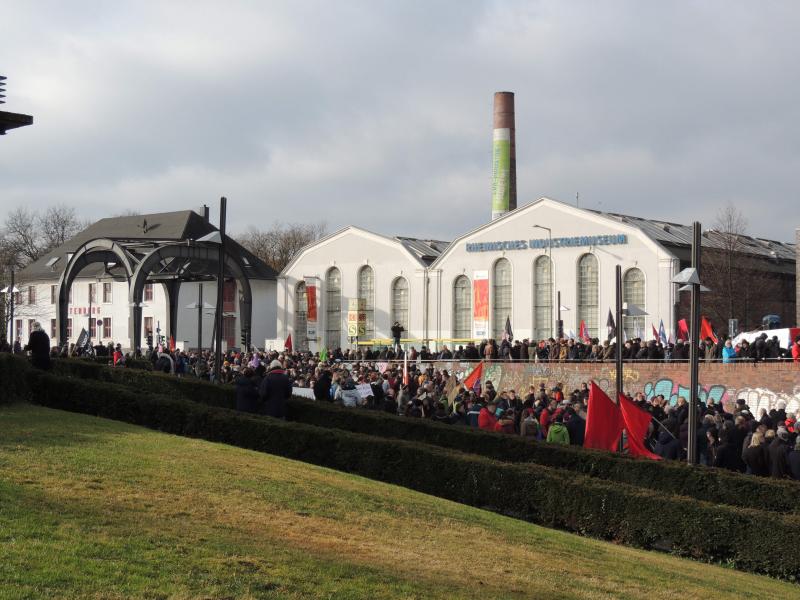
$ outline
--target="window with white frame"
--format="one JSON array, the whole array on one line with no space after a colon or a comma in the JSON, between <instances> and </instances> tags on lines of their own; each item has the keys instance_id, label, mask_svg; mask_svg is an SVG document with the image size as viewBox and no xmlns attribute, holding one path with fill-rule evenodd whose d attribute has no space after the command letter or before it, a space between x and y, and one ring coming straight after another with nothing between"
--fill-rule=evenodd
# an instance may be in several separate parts
<instances>
[{"instance_id":1,"label":"window with white frame","mask_svg":"<svg viewBox=\"0 0 800 600\"><path fill-rule=\"evenodd\" d=\"M453 286L453 330L452 335L454 339L467 339L472 338L472 293L470 279L464 275L460 275L455 280Z\"/></svg>"},{"instance_id":2,"label":"window with white frame","mask_svg":"<svg viewBox=\"0 0 800 600\"><path fill-rule=\"evenodd\" d=\"M338 268L334 267L329 269L326 275L325 285L326 313L326 326L325 345L333 351L341 345L341 273Z\"/></svg>"},{"instance_id":3,"label":"window with white frame","mask_svg":"<svg viewBox=\"0 0 800 600\"><path fill-rule=\"evenodd\" d=\"M646 309L645 282L644 272L637 268L631 268L624 273L623 280L623 302L634 305L644 311ZM644 338L645 316L623 316L623 327L627 339L638 338Z\"/></svg>"},{"instance_id":4,"label":"window with white frame","mask_svg":"<svg viewBox=\"0 0 800 600\"><path fill-rule=\"evenodd\" d=\"M554 321L553 314L553 293L552 262L549 256L545 255L538 257L534 262L534 339L538 341L552 337Z\"/></svg>"},{"instance_id":5,"label":"window with white frame","mask_svg":"<svg viewBox=\"0 0 800 600\"><path fill-rule=\"evenodd\" d=\"M585 322L587 333L592 338L597 337L598 333L599 292L598 269L598 260L593 254L584 254L579 258L577 266L577 307L576 311L577 319L575 326L577 335L581 320Z\"/></svg>"},{"instance_id":6,"label":"window with white frame","mask_svg":"<svg viewBox=\"0 0 800 600\"><path fill-rule=\"evenodd\" d=\"M365 301L365 338L368 339L374 339L375 335L374 306L374 273L371 267L367 266L363 266L358 273L358 299Z\"/></svg>"},{"instance_id":7,"label":"window with white frame","mask_svg":"<svg viewBox=\"0 0 800 600\"><path fill-rule=\"evenodd\" d=\"M512 275L512 268L510 263L506 258L501 258L495 264L493 269L492 286L493 317L492 320L492 337L499 341L502 337L506 322L511 317L513 284Z\"/></svg>"},{"instance_id":8,"label":"window with white frame","mask_svg":"<svg viewBox=\"0 0 800 600\"><path fill-rule=\"evenodd\" d=\"M392 324L396 321L407 330L409 329L409 288L408 281L403 277L398 277L393 281L391 293L391 320Z\"/></svg>"}]
</instances>

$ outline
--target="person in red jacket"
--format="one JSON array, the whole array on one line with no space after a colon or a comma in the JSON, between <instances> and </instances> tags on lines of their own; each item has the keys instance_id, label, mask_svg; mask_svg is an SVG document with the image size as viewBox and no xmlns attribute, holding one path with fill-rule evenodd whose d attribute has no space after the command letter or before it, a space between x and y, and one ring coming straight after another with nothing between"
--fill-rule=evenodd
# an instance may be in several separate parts
<instances>
[{"instance_id":1,"label":"person in red jacket","mask_svg":"<svg viewBox=\"0 0 800 600\"><path fill-rule=\"evenodd\" d=\"M481 409L478 418L478 424L480 429L491 431L495 431L495 427L497 423L497 419L495 415L496 407L496 403L492 400L490 400L485 407Z\"/></svg>"},{"instance_id":2,"label":"person in red jacket","mask_svg":"<svg viewBox=\"0 0 800 600\"><path fill-rule=\"evenodd\" d=\"M539 417L540 429L544 438L546 438L552 420L558 404L555 400L551 400L546 408L542 410Z\"/></svg>"},{"instance_id":3,"label":"person in red jacket","mask_svg":"<svg viewBox=\"0 0 800 600\"><path fill-rule=\"evenodd\" d=\"M797 336L794 343L792 347L792 356L794 362L800 362L800 336Z\"/></svg>"}]
</instances>

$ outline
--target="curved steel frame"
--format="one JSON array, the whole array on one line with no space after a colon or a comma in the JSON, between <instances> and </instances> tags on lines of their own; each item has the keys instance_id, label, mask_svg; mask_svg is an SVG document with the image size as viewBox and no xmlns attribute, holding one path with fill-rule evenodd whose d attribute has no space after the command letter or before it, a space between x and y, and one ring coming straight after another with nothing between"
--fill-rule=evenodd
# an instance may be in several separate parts
<instances>
[{"instance_id":1,"label":"curved steel frame","mask_svg":"<svg viewBox=\"0 0 800 600\"><path fill-rule=\"evenodd\" d=\"M90 264L102 263L106 264L113 263L121 264L125 270L126 277L129 282L134 272L134 260L130 255L121 245L111 239L99 238L87 242L77 249L68 262L59 280L58 287L57 328L59 347L67 343L68 305L69 292L72 284L79 273Z\"/></svg>"},{"instance_id":2,"label":"curved steel frame","mask_svg":"<svg viewBox=\"0 0 800 600\"><path fill-rule=\"evenodd\" d=\"M142 332L142 302L144 287L154 268L165 260L173 258L182 258L206 262L210 265L219 265L219 247L215 244L196 243L190 244L177 242L166 244L155 249L145 256L137 266L129 282L129 300L131 308L129 321L130 347L135 351L141 350ZM235 255L227 252L225 256L225 266L240 284L242 292L240 303L241 330L249 341L252 316L252 291L243 265ZM173 280L165 283L169 306L170 323L166 326L170 334L174 335L177 318L177 305L180 280Z\"/></svg>"}]
</instances>

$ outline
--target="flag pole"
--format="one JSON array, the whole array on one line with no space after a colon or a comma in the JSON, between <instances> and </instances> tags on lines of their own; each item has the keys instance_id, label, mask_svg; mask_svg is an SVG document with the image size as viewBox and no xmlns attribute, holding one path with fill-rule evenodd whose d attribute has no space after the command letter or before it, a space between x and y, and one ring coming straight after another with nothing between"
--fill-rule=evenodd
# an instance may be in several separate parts
<instances>
[{"instance_id":1,"label":"flag pole","mask_svg":"<svg viewBox=\"0 0 800 600\"><path fill-rule=\"evenodd\" d=\"M622 319L622 269L621 265L616 265L616 308L616 350L615 354L616 364L616 385L617 397L623 393L623 365L622 354L623 350L622 339L623 328ZM619 452L622 452L622 440L620 437L619 446Z\"/></svg>"}]
</instances>

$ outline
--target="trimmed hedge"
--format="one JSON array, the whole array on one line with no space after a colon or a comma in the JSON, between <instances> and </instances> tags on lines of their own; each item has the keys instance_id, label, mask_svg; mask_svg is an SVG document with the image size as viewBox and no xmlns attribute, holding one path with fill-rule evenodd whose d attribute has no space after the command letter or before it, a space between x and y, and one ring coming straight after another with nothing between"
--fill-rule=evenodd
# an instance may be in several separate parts
<instances>
[{"instance_id":1,"label":"trimmed hedge","mask_svg":"<svg viewBox=\"0 0 800 600\"><path fill-rule=\"evenodd\" d=\"M594 450L549 444L508 435L396 416L381 412L343 408L337 405L294 398L287 405L288 420L352 432L420 442L479 455L505 462L529 462L571 471L598 478L633 485L668 494L676 494L716 503L781 513L800 513L800 484L794 481L769 479L701 466L692 467L677 461L654 461ZM165 394L178 394L185 398L213 406L235 408L235 389L231 386L220 386L190 378L181 379L160 373L144 373L122 369L113 369L73 360L58 362L57 372L85 378L120 383L136 389Z\"/></svg>"},{"instance_id":2,"label":"trimmed hedge","mask_svg":"<svg viewBox=\"0 0 800 600\"><path fill-rule=\"evenodd\" d=\"M800 517L782 516L758 510L730 507L663 494L533 464L509 464L409 441L395 440L249 415L204 405L179 398L136 392L126 387L95 381L59 377L33 369L23 369L24 377L34 402L54 408L120 420L175 434L225 443L342 470L549 526L645 548L667 549L679 555L726 564L741 569L793 580L800 576L800 565L795 556L800 543Z\"/></svg>"}]
</instances>

